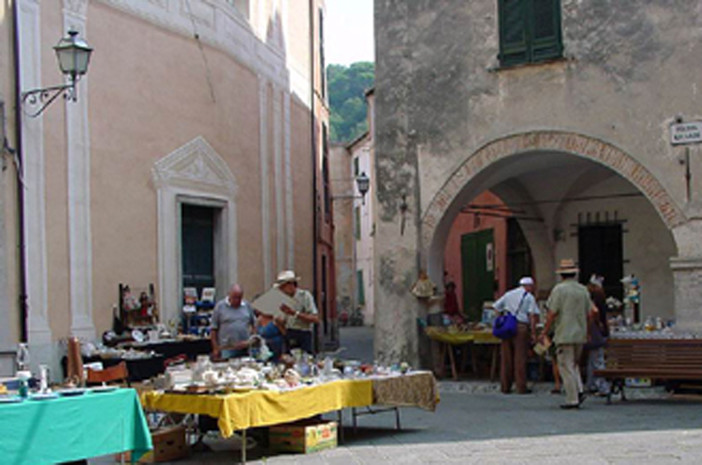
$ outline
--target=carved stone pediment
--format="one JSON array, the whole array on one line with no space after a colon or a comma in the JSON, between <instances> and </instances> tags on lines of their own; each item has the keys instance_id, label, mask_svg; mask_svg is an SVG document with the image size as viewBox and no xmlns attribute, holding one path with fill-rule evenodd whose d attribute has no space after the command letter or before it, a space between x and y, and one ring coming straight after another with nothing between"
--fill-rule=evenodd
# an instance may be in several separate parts
<instances>
[{"instance_id":1,"label":"carved stone pediment","mask_svg":"<svg viewBox=\"0 0 702 465\"><path fill-rule=\"evenodd\" d=\"M152 178L157 188L172 185L199 190L226 193L230 196L234 196L237 188L234 176L226 163L202 137L198 137L179 148L157 162L152 171Z\"/></svg>"},{"instance_id":2,"label":"carved stone pediment","mask_svg":"<svg viewBox=\"0 0 702 465\"><path fill-rule=\"evenodd\" d=\"M63 4L64 10L75 15L85 18L87 13L88 0L63 0Z\"/></svg>"}]
</instances>

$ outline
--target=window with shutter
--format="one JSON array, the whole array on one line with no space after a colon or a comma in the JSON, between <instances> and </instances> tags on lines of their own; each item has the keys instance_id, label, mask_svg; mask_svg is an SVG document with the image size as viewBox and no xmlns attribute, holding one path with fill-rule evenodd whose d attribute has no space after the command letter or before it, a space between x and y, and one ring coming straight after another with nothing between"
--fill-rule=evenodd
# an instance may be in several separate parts
<instances>
[{"instance_id":1,"label":"window with shutter","mask_svg":"<svg viewBox=\"0 0 702 465\"><path fill-rule=\"evenodd\" d=\"M502 66L509 66L527 63L534 63L561 57L563 49L562 45L560 0L498 0L500 49L499 59Z\"/></svg>"}]
</instances>

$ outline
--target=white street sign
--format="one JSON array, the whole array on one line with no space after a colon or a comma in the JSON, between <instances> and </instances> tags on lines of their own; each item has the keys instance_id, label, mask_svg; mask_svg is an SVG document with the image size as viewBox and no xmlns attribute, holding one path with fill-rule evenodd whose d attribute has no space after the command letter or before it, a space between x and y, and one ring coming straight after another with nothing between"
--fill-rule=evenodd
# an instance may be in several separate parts
<instances>
[{"instance_id":1,"label":"white street sign","mask_svg":"<svg viewBox=\"0 0 702 465\"><path fill-rule=\"evenodd\" d=\"M671 142L673 145L682 144L697 143L702 142L702 122L690 122L671 125Z\"/></svg>"}]
</instances>

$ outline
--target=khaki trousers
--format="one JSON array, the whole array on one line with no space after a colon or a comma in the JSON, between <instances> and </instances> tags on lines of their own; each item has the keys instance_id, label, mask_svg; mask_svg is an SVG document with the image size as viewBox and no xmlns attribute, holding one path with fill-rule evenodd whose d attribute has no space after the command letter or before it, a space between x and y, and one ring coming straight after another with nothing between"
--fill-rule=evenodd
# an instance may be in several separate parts
<instances>
[{"instance_id":1,"label":"khaki trousers","mask_svg":"<svg viewBox=\"0 0 702 465\"><path fill-rule=\"evenodd\" d=\"M579 394L583 392L583 385L579 366L579 362L582 351L583 344L559 344L556 349L557 357L557 362L563 382L566 393L566 404L571 405L579 404Z\"/></svg>"},{"instance_id":2,"label":"khaki trousers","mask_svg":"<svg viewBox=\"0 0 702 465\"><path fill-rule=\"evenodd\" d=\"M528 355L529 341L529 328L527 324L522 323L518 323L517 328L517 333L513 338L502 340L501 345L501 371L500 375L501 385L501 392L509 393L514 380L516 386L517 393L525 393L527 389L527 379L526 368Z\"/></svg>"}]
</instances>

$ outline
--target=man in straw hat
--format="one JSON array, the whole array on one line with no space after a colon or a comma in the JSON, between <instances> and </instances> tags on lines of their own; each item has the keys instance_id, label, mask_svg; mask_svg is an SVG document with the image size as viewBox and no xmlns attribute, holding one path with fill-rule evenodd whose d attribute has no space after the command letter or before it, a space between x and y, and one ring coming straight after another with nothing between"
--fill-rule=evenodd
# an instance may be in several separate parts
<instances>
[{"instance_id":1,"label":"man in straw hat","mask_svg":"<svg viewBox=\"0 0 702 465\"><path fill-rule=\"evenodd\" d=\"M520 279L519 286L507 292L495 302L494 309L500 312L508 312L515 316L518 322L517 333L514 337L502 340L501 347L501 391L506 394L510 392L513 380L515 380L517 394L527 394L532 392L527 387L527 375L526 370L529 346L529 342L534 340L536 335L536 325L539 315L539 310L533 295L534 282L531 277L525 276Z\"/></svg>"},{"instance_id":2,"label":"man in straw hat","mask_svg":"<svg viewBox=\"0 0 702 465\"><path fill-rule=\"evenodd\" d=\"M591 307L591 303L588 291L586 287L577 282L576 278L579 270L572 259L562 259L556 272L561 276L562 281L553 288L546 304L549 311L543 334L548 334L552 326L555 328L554 342L556 346L557 362L566 392L566 402L560 408L569 409L578 409L584 398L583 385L579 367L579 361L583 346L587 341L587 323L588 313Z\"/></svg>"},{"instance_id":3,"label":"man in straw hat","mask_svg":"<svg viewBox=\"0 0 702 465\"><path fill-rule=\"evenodd\" d=\"M277 277L275 284L280 291L292 298L297 302L297 309L292 309L285 304L281 305L281 311L287 315L287 333L288 349L300 348L308 353L313 353L313 325L319 323L318 311L313 296L309 291L298 288L299 277L291 270L280 271Z\"/></svg>"}]
</instances>

